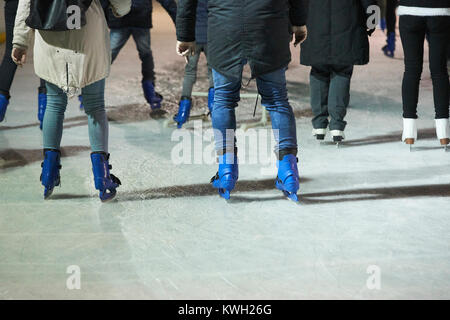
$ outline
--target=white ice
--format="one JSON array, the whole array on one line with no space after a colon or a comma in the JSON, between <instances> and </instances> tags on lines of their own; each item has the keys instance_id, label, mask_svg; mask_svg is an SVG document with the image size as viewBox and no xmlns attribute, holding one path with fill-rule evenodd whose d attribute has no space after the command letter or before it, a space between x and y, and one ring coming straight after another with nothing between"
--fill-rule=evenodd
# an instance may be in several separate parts
<instances>
[{"instance_id":1,"label":"white ice","mask_svg":"<svg viewBox=\"0 0 450 320\"><path fill-rule=\"evenodd\" d=\"M434 134L432 88L427 63L424 70L420 102L419 140L412 152L401 141L401 82L403 67L401 46L394 61L384 57L381 50L385 37L378 30L372 38L372 60L369 66L356 68L352 86L352 100L348 115L347 142L339 149L329 144L319 144L312 138L309 111L308 68L299 65L299 50L293 49L293 61L288 72L290 99L298 115L297 124L300 145L301 203L297 205L284 199L273 183L274 177L261 177L259 165L243 165L240 169L240 182L231 203L224 202L209 185L209 179L216 171L216 164L173 166L170 153L176 142L170 141L173 129L163 128L161 121L150 118L139 86L140 66L134 43L130 41L114 65L107 86L107 102L110 119L110 148L113 171L123 182L115 203L101 204L93 187L86 120L73 99L68 106L63 142L62 187L56 189L53 200L44 201L39 180L42 142L36 119L38 82L31 63L17 72L6 122L0 124L0 299L76 298L215 299L253 299L344 298L357 299L450 298L450 158L450 154L440 149ZM164 107L174 112L180 89L183 60L176 56L174 28L164 12L158 9L152 34L152 43L158 75L158 87L167 97ZM81 268L81 290L67 290L67 266L76 265ZM367 287L369 266L377 266L381 272L379 290ZM244 100L238 111L239 120L251 120L254 101ZM197 89L203 90L207 83L202 75Z\"/></svg>"}]
</instances>

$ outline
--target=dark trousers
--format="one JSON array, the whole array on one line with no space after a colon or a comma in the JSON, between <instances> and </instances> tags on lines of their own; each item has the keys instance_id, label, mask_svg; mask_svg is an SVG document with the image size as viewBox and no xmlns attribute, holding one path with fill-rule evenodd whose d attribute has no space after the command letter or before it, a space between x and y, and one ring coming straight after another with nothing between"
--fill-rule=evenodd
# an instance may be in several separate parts
<instances>
[{"instance_id":1,"label":"dark trousers","mask_svg":"<svg viewBox=\"0 0 450 320\"><path fill-rule=\"evenodd\" d=\"M398 0L387 0L386 3L386 22L388 35L390 33L395 33L396 31L396 21L397 23L396 9L398 5Z\"/></svg>"},{"instance_id":2,"label":"dark trousers","mask_svg":"<svg viewBox=\"0 0 450 320\"><path fill-rule=\"evenodd\" d=\"M0 66L0 94L5 95L9 100L9 93L11 86L17 67L17 65L13 62L11 57L13 36L13 32L15 23L15 19L18 5L18 0L11 0L5 2L5 14L6 36L6 45L3 60Z\"/></svg>"},{"instance_id":3,"label":"dark trousers","mask_svg":"<svg viewBox=\"0 0 450 320\"><path fill-rule=\"evenodd\" d=\"M126 43L131 36L133 36L139 55L140 59L142 63L142 74L143 80L147 80L154 82L155 78L154 67L154 61L151 46L150 33L150 29L142 28L125 27L123 28L115 28L110 30L110 34L112 55L112 61L113 63L120 51Z\"/></svg>"},{"instance_id":4,"label":"dark trousers","mask_svg":"<svg viewBox=\"0 0 450 320\"><path fill-rule=\"evenodd\" d=\"M329 126L329 130L338 130L343 131L347 124L344 120L350 100L350 85L353 72L353 66L323 65L319 66L313 66L310 75L311 105L314 117L312 121L314 129L325 129ZM331 121L327 120L330 116Z\"/></svg>"},{"instance_id":5,"label":"dark trousers","mask_svg":"<svg viewBox=\"0 0 450 320\"><path fill-rule=\"evenodd\" d=\"M447 50L450 38L450 17L446 16L420 17L416 16L400 16L400 31L405 57L405 69L402 88L403 104L403 118L417 118L417 109L419 94L419 89L421 76L423 69L424 47L424 42L426 35L428 36L429 48L429 65L432 79L436 119L449 118L449 78L447 66Z\"/></svg>"}]
</instances>

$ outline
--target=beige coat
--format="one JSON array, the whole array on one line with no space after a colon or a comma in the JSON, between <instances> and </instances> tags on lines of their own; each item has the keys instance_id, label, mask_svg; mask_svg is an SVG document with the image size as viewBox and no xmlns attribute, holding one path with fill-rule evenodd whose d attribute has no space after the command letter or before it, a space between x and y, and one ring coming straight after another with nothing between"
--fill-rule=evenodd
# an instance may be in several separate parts
<instances>
[{"instance_id":1,"label":"beige coat","mask_svg":"<svg viewBox=\"0 0 450 320\"><path fill-rule=\"evenodd\" d=\"M109 31L101 4L99 0L94 0L86 13L86 25L80 29L60 32L50 31L39 31L35 33L34 50L34 65L37 76L61 88L71 96L79 89L103 79L109 75L111 60ZM25 22L30 13L30 0L19 0L19 4L15 24L13 46L19 48L28 48L34 31L27 26ZM110 0L110 4L120 17L129 13L131 6L131 0Z\"/></svg>"}]
</instances>

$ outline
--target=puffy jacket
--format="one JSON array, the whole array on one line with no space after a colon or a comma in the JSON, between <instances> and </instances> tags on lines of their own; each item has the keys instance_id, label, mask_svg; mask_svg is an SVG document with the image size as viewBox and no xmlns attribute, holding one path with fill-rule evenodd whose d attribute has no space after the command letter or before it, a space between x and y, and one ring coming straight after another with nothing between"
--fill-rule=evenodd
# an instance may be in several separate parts
<instances>
[{"instance_id":1,"label":"puffy jacket","mask_svg":"<svg viewBox=\"0 0 450 320\"><path fill-rule=\"evenodd\" d=\"M299 26L304 25L306 21L306 10L304 6L304 0L208 0L208 63L216 70L222 74L237 77L239 73L242 59L248 59L254 77L272 72L288 65L291 59L290 48L289 44L291 40L291 24ZM197 0L180 0L178 4L177 24L177 37L179 41L196 41L195 32Z\"/></svg>"},{"instance_id":2,"label":"puffy jacket","mask_svg":"<svg viewBox=\"0 0 450 320\"><path fill-rule=\"evenodd\" d=\"M34 66L37 76L61 88L70 95L75 94L76 90L103 79L109 75L111 61L109 32L102 7L99 0L93 0L86 14L87 24L80 29L59 32L51 31L41 31L35 32L34 51ZM15 24L13 44L14 48L28 48L34 31L27 26L25 22L30 12L30 0L19 0L19 4ZM130 10L132 0L108 0L114 8L116 13L120 15L126 15Z\"/></svg>"},{"instance_id":3,"label":"puffy jacket","mask_svg":"<svg viewBox=\"0 0 450 320\"><path fill-rule=\"evenodd\" d=\"M152 0L132 0L132 5L131 12L124 17L120 18L115 17L111 9L106 10L106 15L109 27L112 28L137 27L138 28L152 28L152 15L153 7ZM177 10L177 5L175 0L157 0L169 14L175 24ZM107 0L102 0L103 2L107 2Z\"/></svg>"},{"instance_id":4,"label":"puffy jacket","mask_svg":"<svg viewBox=\"0 0 450 320\"><path fill-rule=\"evenodd\" d=\"M363 65L369 63L369 42L367 32L367 8L371 5L376 5L376 0L310 0L308 8L308 17L307 21L308 33L308 37L301 47L301 64L310 66L315 65L335 64L336 65Z\"/></svg>"}]
</instances>

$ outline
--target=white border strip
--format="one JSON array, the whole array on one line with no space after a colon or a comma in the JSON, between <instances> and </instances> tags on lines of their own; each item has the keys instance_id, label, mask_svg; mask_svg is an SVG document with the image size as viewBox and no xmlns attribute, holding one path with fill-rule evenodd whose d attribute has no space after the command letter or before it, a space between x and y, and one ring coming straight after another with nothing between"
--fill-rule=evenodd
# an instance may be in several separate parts
<instances>
[{"instance_id":1,"label":"white border strip","mask_svg":"<svg viewBox=\"0 0 450 320\"><path fill-rule=\"evenodd\" d=\"M398 14L399 16L403 15L424 16L450 16L450 8L433 8L417 7L399 6L398 10Z\"/></svg>"}]
</instances>

